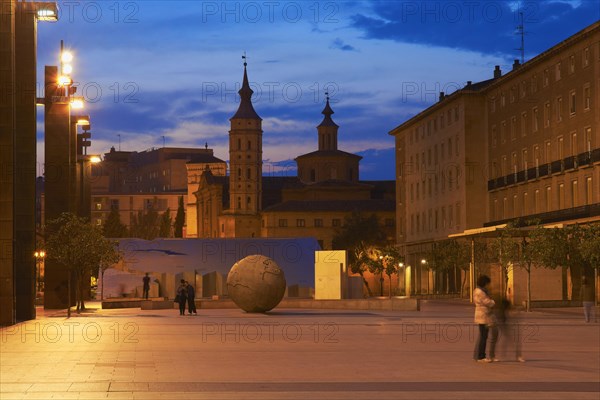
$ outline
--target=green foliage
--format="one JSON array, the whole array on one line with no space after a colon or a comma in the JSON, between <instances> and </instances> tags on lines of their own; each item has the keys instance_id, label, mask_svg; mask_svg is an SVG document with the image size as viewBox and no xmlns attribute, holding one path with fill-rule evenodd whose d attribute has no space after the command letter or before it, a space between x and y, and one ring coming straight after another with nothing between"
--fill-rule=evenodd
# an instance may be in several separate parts
<instances>
[{"instance_id":1,"label":"green foliage","mask_svg":"<svg viewBox=\"0 0 600 400\"><path fill-rule=\"evenodd\" d=\"M357 263L358 259L365 254L365 251L371 247L382 247L386 245L386 236L382 228L376 215L372 214L367 217L363 216L360 212L354 212L344 219L344 223L342 227L337 228L332 241L332 247L336 250L347 250L348 254L348 261L351 268L354 273L359 273L361 267L361 263Z\"/></svg>"},{"instance_id":2,"label":"green foliage","mask_svg":"<svg viewBox=\"0 0 600 400\"><path fill-rule=\"evenodd\" d=\"M171 230L172 220L170 214L170 209L168 208L162 214L160 218L160 223L159 232L158 236L162 238L167 238L171 237Z\"/></svg>"},{"instance_id":3,"label":"green foliage","mask_svg":"<svg viewBox=\"0 0 600 400\"><path fill-rule=\"evenodd\" d=\"M448 270L456 268L464 270L469 270L469 264L471 260L471 248L470 244L464 241L460 241L455 239L448 239L442 241L434 242L431 251L427 256L430 261L429 264L430 268L437 270Z\"/></svg>"},{"instance_id":4,"label":"green foliage","mask_svg":"<svg viewBox=\"0 0 600 400\"><path fill-rule=\"evenodd\" d=\"M593 268L600 269L600 222L595 224L592 224L582 227L583 231L580 247L582 258Z\"/></svg>"},{"instance_id":5,"label":"green foliage","mask_svg":"<svg viewBox=\"0 0 600 400\"><path fill-rule=\"evenodd\" d=\"M144 212L139 210L136 215L134 214L131 221L130 233L130 237L151 240L155 239L159 233L159 217L157 211L151 209Z\"/></svg>"},{"instance_id":6,"label":"green foliage","mask_svg":"<svg viewBox=\"0 0 600 400\"><path fill-rule=\"evenodd\" d=\"M58 218L48 222L46 229L48 235L46 243L48 258L55 260L71 271L76 280L77 288L77 310L84 309L83 299L86 288L86 278L89 274L97 276L99 269L105 269L119 261L120 254L117 248L118 244L104 237L99 227L92 225L85 219L76 216L70 213L64 213ZM87 284L89 290L89 280Z\"/></svg>"},{"instance_id":7,"label":"green foliage","mask_svg":"<svg viewBox=\"0 0 600 400\"><path fill-rule=\"evenodd\" d=\"M110 238L121 238L127 236L127 227L121 222L120 218L120 214L118 210L113 208L111 210L103 227L103 236Z\"/></svg>"},{"instance_id":8,"label":"green foliage","mask_svg":"<svg viewBox=\"0 0 600 400\"><path fill-rule=\"evenodd\" d=\"M184 207L183 196L180 196L178 202L178 207L175 219L174 226L174 237L179 238L183 238L183 229L185 221L185 211Z\"/></svg>"}]
</instances>

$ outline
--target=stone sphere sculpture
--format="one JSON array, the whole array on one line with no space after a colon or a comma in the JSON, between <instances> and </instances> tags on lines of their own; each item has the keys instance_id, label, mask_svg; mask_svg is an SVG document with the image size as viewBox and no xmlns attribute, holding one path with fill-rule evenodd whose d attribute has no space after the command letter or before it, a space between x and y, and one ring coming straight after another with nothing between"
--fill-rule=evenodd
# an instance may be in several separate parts
<instances>
[{"instance_id":1,"label":"stone sphere sculpture","mask_svg":"<svg viewBox=\"0 0 600 400\"><path fill-rule=\"evenodd\" d=\"M259 312L266 312L276 307L280 302L284 295L286 287L286 282L284 273L274 261L266 256L258 255L252 255L244 258L233 265L227 276L227 284L228 294L236 305L243 310L250 313Z\"/></svg>"}]
</instances>

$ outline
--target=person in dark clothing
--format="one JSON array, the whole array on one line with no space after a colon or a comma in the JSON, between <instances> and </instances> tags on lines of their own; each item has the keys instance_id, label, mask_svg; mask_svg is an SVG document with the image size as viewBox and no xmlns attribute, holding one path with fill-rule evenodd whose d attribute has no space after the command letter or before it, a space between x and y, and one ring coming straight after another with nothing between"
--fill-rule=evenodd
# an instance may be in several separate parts
<instances>
[{"instance_id":1,"label":"person in dark clothing","mask_svg":"<svg viewBox=\"0 0 600 400\"><path fill-rule=\"evenodd\" d=\"M148 273L146 273L146 274L143 278L143 297L148 300L149 296L150 282L150 278Z\"/></svg>"},{"instance_id":2,"label":"person in dark clothing","mask_svg":"<svg viewBox=\"0 0 600 400\"><path fill-rule=\"evenodd\" d=\"M197 314L195 303L195 291L194 287L187 282L186 283L187 292L188 308L189 314Z\"/></svg>"},{"instance_id":3,"label":"person in dark clothing","mask_svg":"<svg viewBox=\"0 0 600 400\"><path fill-rule=\"evenodd\" d=\"M478 325L479 331L479 337L476 343L475 350L474 359L479 362L492 362L491 358L486 357L486 347L489 329L489 327L493 322L492 312L491 310L495 303L489 296L488 287L491 281L489 277L484 274L477 279L477 286L473 293L473 302L475 305L475 311L474 322Z\"/></svg>"},{"instance_id":4,"label":"person in dark clothing","mask_svg":"<svg viewBox=\"0 0 600 400\"><path fill-rule=\"evenodd\" d=\"M589 284L586 276L583 276L581 281L580 294L580 298L582 301L583 308L585 321L588 323L593 320L597 320L594 310L595 296L594 289L593 285Z\"/></svg>"},{"instance_id":5,"label":"person in dark clothing","mask_svg":"<svg viewBox=\"0 0 600 400\"><path fill-rule=\"evenodd\" d=\"M185 315L185 310L187 299L187 289L185 280L181 279L179 287L177 288L176 297L176 301L179 305L180 316L181 315Z\"/></svg>"}]
</instances>

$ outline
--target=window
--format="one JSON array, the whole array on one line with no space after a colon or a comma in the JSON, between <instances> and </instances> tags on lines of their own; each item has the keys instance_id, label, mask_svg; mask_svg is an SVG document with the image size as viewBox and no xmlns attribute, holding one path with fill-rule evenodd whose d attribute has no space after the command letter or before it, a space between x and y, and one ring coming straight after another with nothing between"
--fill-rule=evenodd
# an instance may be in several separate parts
<instances>
[{"instance_id":1,"label":"window","mask_svg":"<svg viewBox=\"0 0 600 400\"><path fill-rule=\"evenodd\" d=\"M571 183L571 207L577 207L579 202L578 199L578 184L577 180L573 180Z\"/></svg>"},{"instance_id":2,"label":"window","mask_svg":"<svg viewBox=\"0 0 600 400\"><path fill-rule=\"evenodd\" d=\"M552 209L552 201L551 192L551 188L552 187L548 186L546 188L546 212L550 212Z\"/></svg>"},{"instance_id":3,"label":"window","mask_svg":"<svg viewBox=\"0 0 600 400\"><path fill-rule=\"evenodd\" d=\"M587 152L590 153L592 149L593 144L592 141L592 128L590 127L585 127L584 130L584 138Z\"/></svg>"},{"instance_id":4,"label":"window","mask_svg":"<svg viewBox=\"0 0 600 400\"><path fill-rule=\"evenodd\" d=\"M120 207L119 200L117 199L111 199L110 202L110 209L113 210L119 210L119 205Z\"/></svg>"},{"instance_id":5,"label":"window","mask_svg":"<svg viewBox=\"0 0 600 400\"><path fill-rule=\"evenodd\" d=\"M536 189L534 193L534 208L533 212L536 214L540 212L541 203L540 202L540 193L539 189Z\"/></svg>"},{"instance_id":6,"label":"window","mask_svg":"<svg viewBox=\"0 0 600 400\"><path fill-rule=\"evenodd\" d=\"M585 111L589 111L591 107L591 99L590 88L590 84L586 84L583 89L583 101L584 109Z\"/></svg>"},{"instance_id":7,"label":"window","mask_svg":"<svg viewBox=\"0 0 600 400\"><path fill-rule=\"evenodd\" d=\"M237 144L237 149L240 150L241 150L241 139L238 139Z\"/></svg>"},{"instance_id":8,"label":"window","mask_svg":"<svg viewBox=\"0 0 600 400\"><path fill-rule=\"evenodd\" d=\"M454 121L457 122L459 118L459 108L457 107L455 107L454 112Z\"/></svg>"},{"instance_id":9,"label":"window","mask_svg":"<svg viewBox=\"0 0 600 400\"><path fill-rule=\"evenodd\" d=\"M559 123L562 119L562 98L560 95L556 100L556 119Z\"/></svg>"},{"instance_id":10,"label":"window","mask_svg":"<svg viewBox=\"0 0 600 400\"><path fill-rule=\"evenodd\" d=\"M550 120L551 116L550 111L550 102L546 102L544 105L544 127L549 127L550 125Z\"/></svg>"},{"instance_id":11,"label":"window","mask_svg":"<svg viewBox=\"0 0 600 400\"><path fill-rule=\"evenodd\" d=\"M561 62L558 62L555 67L555 80L558 81L561 79Z\"/></svg>"},{"instance_id":12,"label":"window","mask_svg":"<svg viewBox=\"0 0 600 400\"><path fill-rule=\"evenodd\" d=\"M248 139L247 145L247 149L250 150L251 150L252 146L251 144L253 143L249 140Z\"/></svg>"},{"instance_id":13,"label":"window","mask_svg":"<svg viewBox=\"0 0 600 400\"><path fill-rule=\"evenodd\" d=\"M249 167L247 170L247 179L251 179L251 170Z\"/></svg>"},{"instance_id":14,"label":"window","mask_svg":"<svg viewBox=\"0 0 600 400\"><path fill-rule=\"evenodd\" d=\"M494 124L491 129L491 140L492 148L498 147L497 146L497 136L496 127Z\"/></svg>"},{"instance_id":15,"label":"window","mask_svg":"<svg viewBox=\"0 0 600 400\"><path fill-rule=\"evenodd\" d=\"M415 215L411 214L411 220L410 229L410 233L413 234L414 232L414 216Z\"/></svg>"},{"instance_id":16,"label":"window","mask_svg":"<svg viewBox=\"0 0 600 400\"><path fill-rule=\"evenodd\" d=\"M538 87L537 74L534 74L531 79L531 90L532 94L537 92L538 91Z\"/></svg>"},{"instance_id":17,"label":"window","mask_svg":"<svg viewBox=\"0 0 600 400\"><path fill-rule=\"evenodd\" d=\"M319 218L318 219L314 219L314 226L317 227L323 227L323 220Z\"/></svg>"},{"instance_id":18,"label":"window","mask_svg":"<svg viewBox=\"0 0 600 400\"><path fill-rule=\"evenodd\" d=\"M538 119L539 117L538 112L538 108L537 107L533 108L532 129L533 133L538 131L539 125Z\"/></svg>"},{"instance_id":19,"label":"window","mask_svg":"<svg viewBox=\"0 0 600 400\"><path fill-rule=\"evenodd\" d=\"M501 143L504 144L506 143L506 122L504 121L502 121L500 127L500 135Z\"/></svg>"},{"instance_id":20,"label":"window","mask_svg":"<svg viewBox=\"0 0 600 400\"><path fill-rule=\"evenodd\" d=\"M452 155L452 140L450 137L448 140L448 156L451 157Z\"/></svg>"},{"instance_id":21,"label":"window","mask_svg":"<svg viewBox=\"0 0 600 400\"><path fill-rule=\"evenodd\" d=\"M527 92L527 85L526 81L522 81L521 85L520 96L522 98L524 98L526 96Z\"/></svg>"},{"instance_id":22,"label":"window","mask_svg":"<svg viewBox=\"0 0 600 400\"><path fill-rule=\"evenodd\" d=\"M452 170L449 170L448 173L448 189L451 190L452 190L453 185L453 181Z\"/></svg>"},{"instance_id":23,"label":"window","mask_svg":"<svg viewBox=\"0 0 600 400\"><path fill-rule=\"evenodd\" d=\"M410 200L413 201L414 201L414 183L411 183L410 186Z\"/></svg>"},{"instance_id":24,"label":"window","mask_svg":"<svg viewBox=\"0 0 600 400\"><path fill-rule=\"evenodd\" d=\"M501 93L500 100L501 107L504 107L506 103L506 98L505 93Z\"/></svg>"},{"instance_id":25,"label":"window","mask_svg":"<svg viewBox=\"0 0 600 400\"><path fill-rule=\"evenodd\" d=\"M341 225L341 220L339 219L332 219L332 226L335 227L340 227Z\"/></svg>"},{"instance_id":26,"label":"window","mask_svg":"<svg viewBox=\"0 0 600 400\"><path fill-rule=\"evenodd\" d=\"M416 216L416 233L419 233L420 231L420 216L418 213Z\"/></svg>"},{"instance_id":27,"label":"window","mask_svg":"<svg viewBox=\"0 0 600 400\"><path fill-rule=\"evenodd\" d=\"M526 136L527 134L527 113L525 112L524 111L521 115L521 136Z\"/></svg>"},{"instance_id":28,"label":"window","mask_svg":"<svg viewBox=\"0 0 600 400\"><path fill-rule=\"evenodd\" d=\"M512 208L513 216L515 217L519 216L518 211L518 197L515 193L515 195L513 195Z\"/></svg>"},{"instance_id":29,"label":"window","mask_svg":"<svg viewBox=\"0 0 600 400\"><path fill-rule=\"evenodd\" d=\"M250 206L251 204L251 198L249 195L247 198L247 206Z\"/></svg>"},{"instance_id":30,"label":"window","mask_svg":"<svg viewBox=\"0 0 600 400\"><path fill-rule=\"evenodd\" d=\"M296 227L305 227L305 220L303 219L297 219L296 222Z\"/></svg>"},{"instance_id":31,"label":"window","mask_svg":"<svg viewBox=\"0 0 600 400\"><path fill-rule=\"evenodd\" d=\"M517 134L516 132L517 128L517 124L516 117L513 116L511 119L511 123L510 130L511 141L512 141L516 140Z\"/></svg>"},{"instance_id":32,"label":"window","mask_svg":"<svg viewBox=\"0 0 600 400\"><path fill-rule=\"evenodd\" d=\"M549 83L549 73L548 69L545 69L543 72L543 87L547 87Z\"/></svg>"},{"instance_id":33,"label":"window","mask_svg":"<svg viewBox=\"0 0 600 400\"><path fill-rule=\"evenodd\" d=\"M562 183L561 182L558 186L558 208L559 210L565 208L565 203L564 188L564 184Z\"/></svg>"},{"instance_id":34,"label":"window","mask_svg":"<svg viewBox=\"0 0 600 400\"><path fill-rule=\"evenodd\" d=\"M95 203L95 209L98 211L102 210L102 204L100 203ZM112 203L112 200L111 201Z\"/></svg>"},{"instance_id":35,"label":"window","mask_svg":"<svg viewBox=\"0 0 600 400\"><path fill-rule=\"evenodd\" d=\"M241 209L241 197L238 197L237 200L237 208L240 209Z\"/></svg>"},{"instance_id":36,"label":"window","mask_svg":"<svg viewBox=\"0 0 600 400\"><path fill-rule=\"evenodd\" d=\"M96 224L97 226L101 226L102 224L102 219L96 219Z\"/></svg>"},{"instance_id":37,"label":"window","mask_svg":"<svg viewBox=\"0 0 600 400\"><path fill-rule=\"evenodd\" d=\"M527 215L528 213L528 193L524 191L523 196L522 215Z\"/></svg>"},{"instance_id":38,"label":"window","mask_svg":"<svg viewBox=\"0 0 600 400\"><path fill-rule=\"evenodd\" d=\"M420 184L418 181L416 184L416 199L419 200L420 192L419 187L420 189Z\"/></svg>"},{"instance_id":39,"label":"window","mask_svg":"<svg viewBox=\"0 0 600 400\"><path fill-rule=\"evenodd\" d=\"M575 56L573 55L571 55L569 59L569 74L573 74L575 71Z\"/></svg>"},{"instance_id":40,"label":"window","mask_svg":"<svg viewBox=\"0 0 600 400\"><path fill-rule=\"evenodd\" d=\"M575 91L571 91L569 97L570 98L569 103L569 111L571 116L575 115L576 111L576 93Z\"/></svg>"},{"instance_id":41,"label":"window","mask_svg":"<svg viewBox=\"0 0 600 400\"><path fill-rule=\"evenodd\" d=\"M287 219L279 219L278 222L278 226L281 227L285 227L289 226L287 224Z\"/></svg>"},{"instance_id":42,"label":"window","mask_svg":"<svg viewBox=\"0 0 600 400\"><path fill-rule=\"evenodd\" d=\"M571 135L571 154L572 156L576 156L578 153L577 138L577 134L576 132L572 132Z\"/></svg>"},{"instance_id":43,"label":"window","mask_svg":"<svg viewBox=\"0 0 600 400\"><path fill-rule=\"evenodd\" d=\"M545 142L545 161L546 163L550 163L552 160L551 141L549 140Z\"/></svg>"},{"instance_id":44,"label":"window","mask_svg":"<svg viewBox=\"0 0 600 400\"><path fill-rule=\"evenodd\" d=\"M564 158L564 141L562 136L561 136L557 138L557 145L558 155L558 159L561 160Z\"/></svg>"},{"instance_id":45,"label":"window","mask_svg":"<svg viewBox=\"0 0 600 400\"><path fill-rule=\"evenodd\" d=\"M593 202L593 192L592 177L587 177L586 180L586 205L592 204Z\"/></svg>"},{"instance_id":46,"label":"window","mask_svg":"<svg viewBox=\"0 0 600 400\"><path fill-rule=\"evenodd\" d=\"M583 67L585 67L589 66L590 56L590 54L589 47L586 47L583 52Z\"/></svg>"},{"instance_id":47,"label":"window","mask_svg":"<svg viewBox=\"0 0 600 400\"><path fill-rule=\"evenodd\" d=\"M528 163L528 151L527 149L523 149L522 151L522 155L523 169L527 170L529 166Z\"/></svg>"},{"instance_id":48,"label":"window","mask_svg":"<svg viewBox=\"0 0 600 400\"><path fill-rule=\"evenodd\" d=\"M454 223L453 219L454 215L454 210L452 205L450 205L448 211L449 220L448 227L451 229L453 227Z\"/></svg>"}]
</instances>

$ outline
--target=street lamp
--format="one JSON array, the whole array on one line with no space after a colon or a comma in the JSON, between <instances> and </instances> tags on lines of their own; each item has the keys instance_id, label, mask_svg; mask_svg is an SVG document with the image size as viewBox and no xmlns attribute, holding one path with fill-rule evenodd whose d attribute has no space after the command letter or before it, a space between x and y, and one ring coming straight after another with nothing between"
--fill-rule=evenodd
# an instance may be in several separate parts
<instances>
[{"instance_id":1,"label":"street lamp","mask_svg":"<svg viewBox=\"0 0 600 400\"><path fill-rule=\"evenodd\" d=\"M43 284L42 280L43 272L43 265L46 254L44 250L38 250L34 252L34 256L36 261L37 279L37 292L42 292L43 290Z\"/></svg>"},{"instance_id":2,"label":"street lamp","mask_svg":"<svg viewBox=\"0 0 600 400\"><path fill-rule=\"evenodd\" d=\"M379 259L381 264L380 283L380 296L383 297L383 291L384 279L383 275L385 267L384 260L384 256L380 254Z\"/></svg>"}]
</instances>

